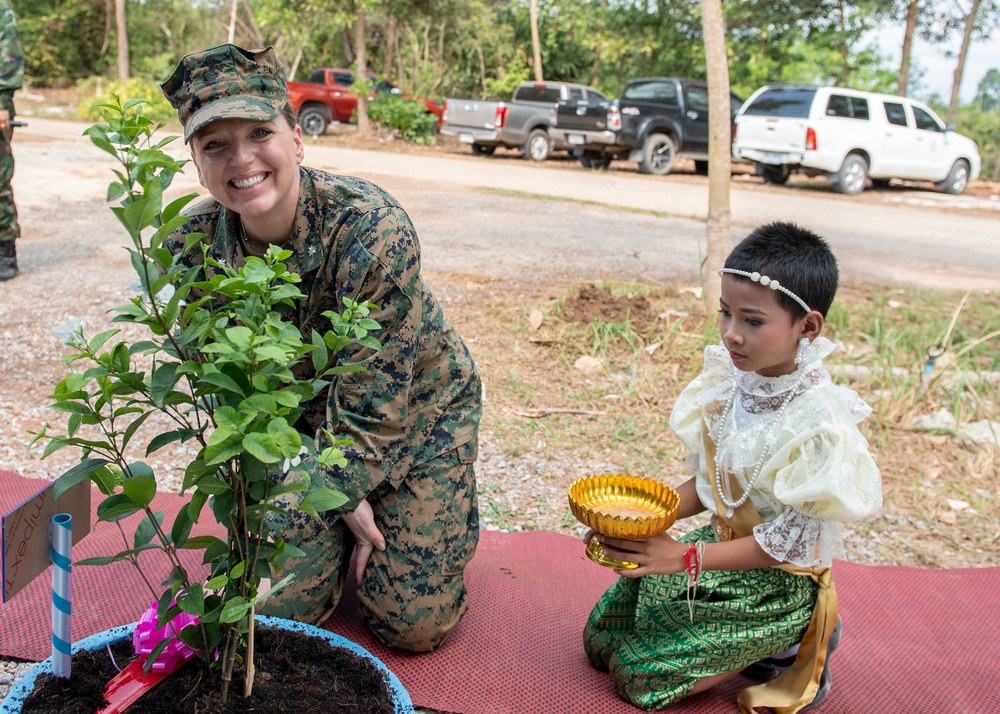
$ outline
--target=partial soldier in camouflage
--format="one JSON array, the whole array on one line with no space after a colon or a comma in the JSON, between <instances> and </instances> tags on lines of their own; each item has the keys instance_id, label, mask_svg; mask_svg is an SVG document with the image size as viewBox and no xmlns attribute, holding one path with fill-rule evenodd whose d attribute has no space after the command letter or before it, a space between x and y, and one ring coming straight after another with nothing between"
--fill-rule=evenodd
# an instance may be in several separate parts
<instances>
[{"instance_id":1,"label":"partial soldier in camouflage","mask_svg":"<svg viewBox=\"0 0 1000 714\"><path fill-rule=\"evenodd\" d=\"M11 125L15 115L13 97L14 91L22 86L24 58L16 27L16 18L8 0L0 0L0 281L9 280L18 274L15 240L21 235L11 184L14 171L14 160L11 148L13 129Z\"/></svg>"},{"instance_id":2,"label":"partial soldier in camouflage","mask_svg":"<svg viewBox=\"0 0 1000 714\"><path fill-rule=\"evenodd\" d=\"M338 601L353 552L356 548L362 618L377 636L392 647L429 652L442 644L468 607L463 572L478 542L478 513L474 471L481 406L481 385L472 359L421 276L418 237L407 215L390 195L369 182L300 167L305 148L289 104L280 67L271 49L253 52L227 45L186 56L161 88L178 111L200 180L212 195L188 211L191 221L171 238L170 249L189 265L202 262L200 250L183 253L186 235L203 231L213 259L233 266L277 243L293 251L287 266L302 276L301 290L309 297L296 306L293 317L305 336L323 328L323 311L342 309L342 297L378 304L371 316L381 323L381 352L356 345L340 355L340 362L362 364L364 371L338 375L325 395L310 405L298 429L316 434L322 427L351 442L347 467L322 470L324 483L349 495L349 503L319 520L290 512L278 518L287 541L306 552L306 557L287 564L298 579L265 604L264 613L321 623ZM307 459L303 465L313 473L320 467Z\"/></svg>"}]
</instances>

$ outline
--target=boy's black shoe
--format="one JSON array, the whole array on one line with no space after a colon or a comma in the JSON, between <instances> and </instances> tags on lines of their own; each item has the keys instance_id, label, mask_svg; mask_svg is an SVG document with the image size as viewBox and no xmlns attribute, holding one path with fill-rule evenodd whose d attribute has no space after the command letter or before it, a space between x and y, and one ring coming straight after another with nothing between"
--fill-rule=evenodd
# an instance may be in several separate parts
<instances>
[{"instance_id":1,"label":"boy's black shoe","mask_svg":"<svg viewBox=\"0 0 1000 714\"><path fill-rule=\"evenodd\" d=\"M805 711L813 709L819 706L829 693L831 686L830 658L834 650L838 647L842 632L842 621L838 616L838 621L828 641L827 655L818 690L812 702L811 702L799 711Z\"/></svg>"},{"instance_id":2,"label":"boy's black shoe","mask_svg":"<svg viewBox=\"0 0 1000 714\"><path fill-rule=\"evenodd\" d=\"M779 658L770 657L750 665L741 672L747 678L761 682L773 680L781 674L783 669L791 666L794 662L794 657ZM817 693L812 702L805 706L801 711L805 711L819 706L829 692L831 684L830 657L833 651L838 647L842 631L842 620L838 617L838 622L828 641L827 657Z\"/></svg>"},{"instance_id":3,"label":"boy's black shoe","mask_svg":"<svg viewBox=\"0 0 1000 714\"><path fill-rule=\"evenodd\" d=\"M19 272L16 260L16 250L14 241L4 241L0 243L0 281L5 281L13 278L17 276Z\"/></svg>"}]
</instances>

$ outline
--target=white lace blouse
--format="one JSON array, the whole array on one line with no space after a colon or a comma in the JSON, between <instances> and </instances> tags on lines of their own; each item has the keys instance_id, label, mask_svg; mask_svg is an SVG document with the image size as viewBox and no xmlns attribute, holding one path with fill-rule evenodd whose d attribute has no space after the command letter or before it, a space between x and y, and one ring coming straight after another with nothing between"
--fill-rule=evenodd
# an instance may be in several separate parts
<instances>
[{"instance_id":1,"label":"white lace blouse","mask_svg":"<svg viewBox=\"0 0 1000 714\"><path fill-rule=\"evenodd\" d=\"M775 559L803 566L829 566L834 558L843 557L842 524L875 515L882 506L881 476L857 424L869 416L871 408L852 390L834 385L821 361L837 347L821 336L806 350L805 360L793 374L770 378L736 369L722 344L706 348L703 372L678 396L669 424L692 452L687 464L696 474L697 493L704 506L715 514L716 474L708 472L702 446L702 419L717 447L716 458L720 473L731 472L744 490L761 462L760 473L748 497L764 521L754 529L754 536L762 548ZM791 389L795 392L784 411L780 409ZM741 495L724 492L728 501L735 501Z\"/></svg>"}]
</instances>

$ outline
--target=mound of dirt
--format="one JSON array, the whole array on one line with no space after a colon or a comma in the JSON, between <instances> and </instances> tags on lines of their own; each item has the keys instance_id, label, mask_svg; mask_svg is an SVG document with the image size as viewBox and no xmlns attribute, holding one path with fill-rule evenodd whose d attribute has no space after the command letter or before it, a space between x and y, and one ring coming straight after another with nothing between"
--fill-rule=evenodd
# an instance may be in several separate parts
<instances>
[{"instance_id":1,"label":"mound of dirt","mask_svg":"<svg viewBox=\"0 0 1000 714\"><path fill-rule=\"evenodd\" d=\"M562 305L561 316L566 321L590 324L596 320L607 323L617 324L629 322L635 331L640 332L651 326L655 321L657 316L646 296L629 294L615 297L608 288L600 288L593 284L585 284L580 286L578 294L567 299Z\"/></svg>"}]
</instances>

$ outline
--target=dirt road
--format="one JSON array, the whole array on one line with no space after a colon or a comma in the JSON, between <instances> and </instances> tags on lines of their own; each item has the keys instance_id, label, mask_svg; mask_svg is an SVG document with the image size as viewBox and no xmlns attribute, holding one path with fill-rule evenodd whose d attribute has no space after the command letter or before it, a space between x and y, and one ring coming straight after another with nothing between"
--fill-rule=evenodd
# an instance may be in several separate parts
<instances>
[{"instance_id":1,"label":"dirt road","mask_svg":"<svg viewBox=\"0 0 1000 714\"><path fill-rule=\"evenodd\" d=\"M615 277L695 281L704 247L705 180L691 176L648 177L635 174L568 170L550 162L540 165L497 157L490 159L454 154L432 156L340 148L307 140L307 165L372 179L392 192L410 213L422 239L425 267L432 272L474 274L513 282L544 283L555 279ZM754 225L779 218L809 225L831 239L847 280L946 288L1000 289L1000 201L903 189L844 197L824 188L772 187L748 182L734 184L732 194L733 240L739 240ZM115 222L102 201L113 161L81 137L84 124L33 118L15 137L16 172L14 186L26 233L19 246L20 263L26 274L117 246ZM202 191L191 170L176 183L177 192ZM186 149L178 144L177 155L186 157Z\"/></svg>"}]
</instances>

